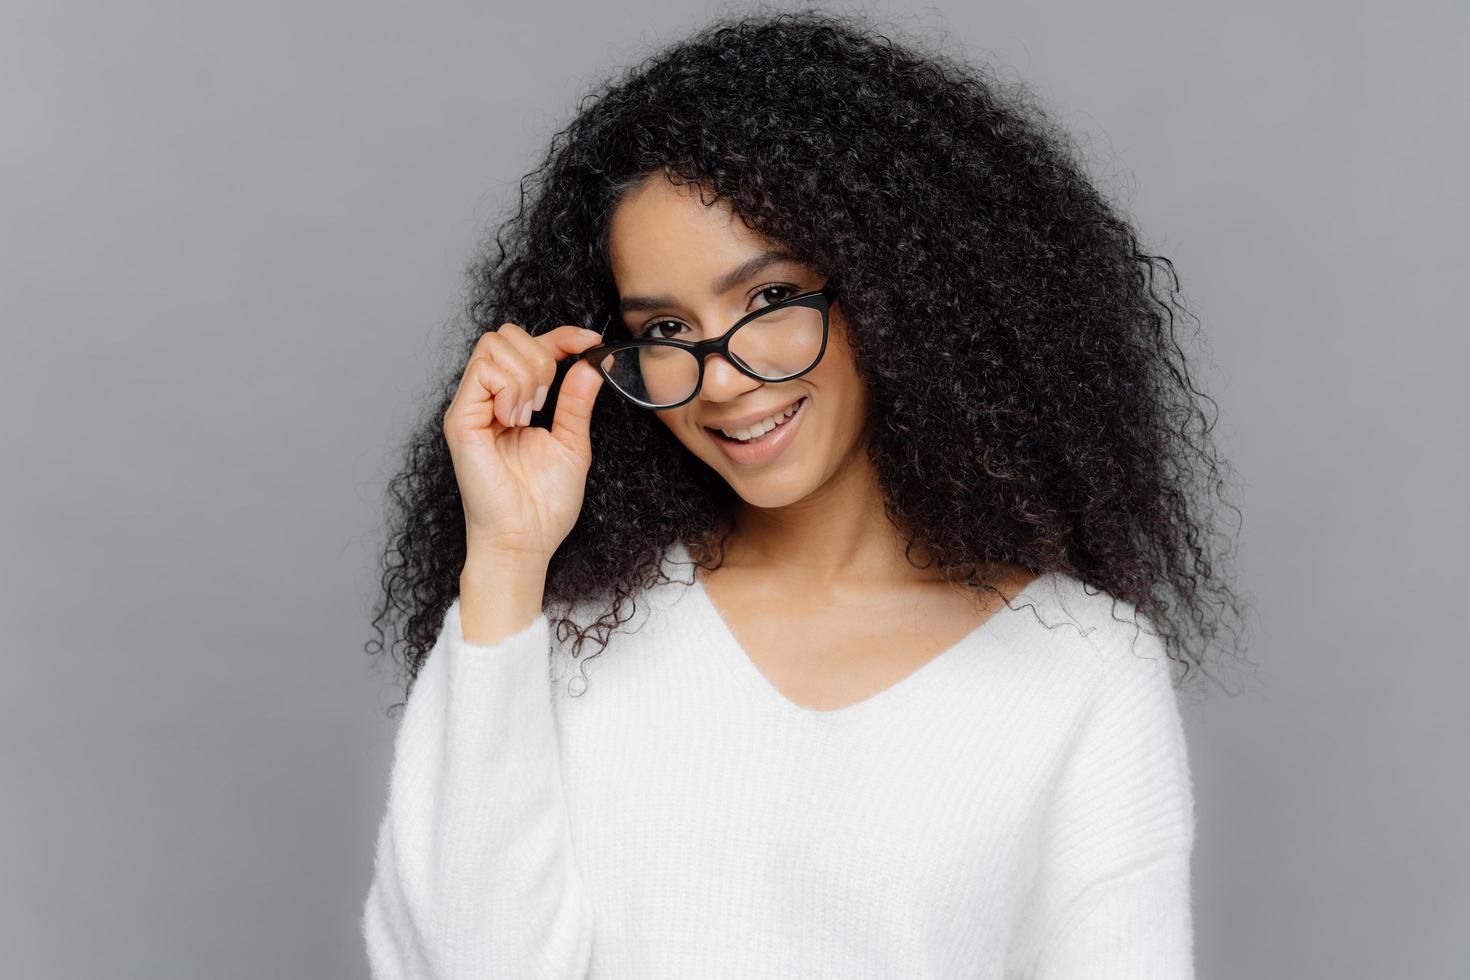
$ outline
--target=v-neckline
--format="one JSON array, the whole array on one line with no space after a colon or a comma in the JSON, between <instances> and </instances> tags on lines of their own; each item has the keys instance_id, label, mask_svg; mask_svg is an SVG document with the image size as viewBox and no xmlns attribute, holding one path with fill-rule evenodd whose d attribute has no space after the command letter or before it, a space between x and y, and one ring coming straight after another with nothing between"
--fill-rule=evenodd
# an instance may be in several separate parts
<instances>
[{"instance_id":1,"label":"v-neckline","mask_svg":"<svg viewBox=\"0 0 1470 980\"><path fill-rule=\"evenodd\" d=\"M700 615L705 618L716 637L718 650L762 697L784 715L810 720L836 722L866 714L920 693L925 686L944 680L965 650L986 639L1025 606L1019 604L1022 597L1035 598L1036 587L1051 573L1045 573L1033 579L1006 604L995 611L969 633L893 683L858 701L833 709L819 709L799 704L785 695L757 666L708 592L690 553L682 541L676 541L672 548L680 563L688 563L692 581L688 583Z\"/></svg>"}]
</instances>

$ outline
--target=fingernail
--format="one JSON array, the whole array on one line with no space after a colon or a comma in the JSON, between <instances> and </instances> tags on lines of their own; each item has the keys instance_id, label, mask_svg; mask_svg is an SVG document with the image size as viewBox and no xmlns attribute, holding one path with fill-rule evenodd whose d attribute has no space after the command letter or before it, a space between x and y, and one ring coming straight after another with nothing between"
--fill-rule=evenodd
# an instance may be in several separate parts
<instances>
[{"instance_id":1,"label":"fingernail","mask_svg":"<svg viewBox=\"0 0 1470 980\"><path fill-rule=\"evenodd\" d=\"M536 390L533 401L534 410L539 412L543 408L545 399L550 388L546 385L539 385Z\"/></svg>"},{"instance_id":2,"label":"fingernail","mask_svg":"<svg viewBox=\"0 0 1470 980\"><path fill-rule=\"evenodd\" d=\"M532 416L533 406L529 401L525 405L521 413L520 422L521 425L528 425Z\"/></svg>"}]
</instances>

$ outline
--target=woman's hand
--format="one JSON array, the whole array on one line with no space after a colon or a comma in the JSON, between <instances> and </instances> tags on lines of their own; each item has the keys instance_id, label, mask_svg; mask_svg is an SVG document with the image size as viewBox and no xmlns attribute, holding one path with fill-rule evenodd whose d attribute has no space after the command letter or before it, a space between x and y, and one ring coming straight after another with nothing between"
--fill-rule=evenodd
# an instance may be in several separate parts
<instances>
[{"instance_id":1,"label":"woman's hand","mask_svg":"<svg viewBox=\"0 0 1470 980\"><path fill-rule=\"evenodd\" d=\"M530 412L541 409L560 360L598 344L598 333L568 324L534 337L511 321L478 339L442 423L464 508L468 546L467 566L477 562L500 565L530 560L544 566L572 528L581 510L591 458L589 418L603 378L591 363L579 362L566 373L559 391L551 430L529 426Z\"/></svg>"}]
</instances>

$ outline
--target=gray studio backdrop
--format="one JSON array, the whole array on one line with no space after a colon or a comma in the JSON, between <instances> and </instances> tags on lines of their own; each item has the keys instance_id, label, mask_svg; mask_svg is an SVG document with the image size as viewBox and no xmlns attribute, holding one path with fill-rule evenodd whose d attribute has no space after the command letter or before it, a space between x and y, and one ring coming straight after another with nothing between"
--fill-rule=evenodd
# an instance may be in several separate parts
<instances>
[{"instance_id":1,"label":"gray studio backdrop","mask_svg":"<svg viewBox=\"0 0 1470 980\"><path fill-rule=\"evenodd\" d=\"M347 978L367 975L357 927L385 793L398 693L366 654L384 482L436 364L470 252L590 82L723 10L686 1L627 4L77 3L5 0L0 13L0 395L4 705L0 723L0 972L12 978ZM1256 599L1252 657L1262 668L1239 691L1185 706L1201 819L1195 869L1201 977L1462 977L1467 906L1466 667L1467 315L1467 19L1465 4L1078 2L1044 4L951 2L866 8L914 34L947 31L956 44L1028 81L1088 147L1097 175L1177 267L1209 341L1201 377L1221 405L1217 435L1241 486L1240 586Z\"/></svg>"}]
</instances>

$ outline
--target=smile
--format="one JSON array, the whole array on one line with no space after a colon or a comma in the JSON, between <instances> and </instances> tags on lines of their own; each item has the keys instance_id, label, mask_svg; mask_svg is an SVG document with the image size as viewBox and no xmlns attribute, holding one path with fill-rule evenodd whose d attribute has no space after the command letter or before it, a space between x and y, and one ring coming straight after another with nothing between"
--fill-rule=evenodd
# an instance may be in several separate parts
<instances>
[{"instance_id":1,"label":"smile","mask_svg":"<svg viewBox=\"0 0 1470 980\"><path fill-rule=\"evenodd\" d=\"M743 440L726 435L722 430L704 427L712 439L731 460L742 465L754 465L768 462L776 458L795 438L809 401L809 396L804 396L783 413L779 413L746 429L736 431L747 434L755 433L752 437Z\"/></svg>"}]
</instances>

